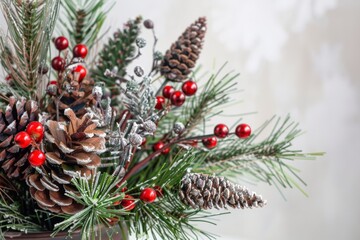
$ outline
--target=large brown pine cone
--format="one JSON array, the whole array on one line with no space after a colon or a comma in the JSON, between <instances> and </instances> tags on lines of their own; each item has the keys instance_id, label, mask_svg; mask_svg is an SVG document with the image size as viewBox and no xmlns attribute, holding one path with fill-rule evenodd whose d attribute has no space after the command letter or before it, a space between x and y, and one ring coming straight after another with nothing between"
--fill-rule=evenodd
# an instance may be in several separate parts
<instances>
[{"instance_id":1,"label":"large brown pine cone","mask_svg":"<svg viewBox=\"0 0 360 240\"><path fill-rule=\"evenodd\" d=\"M161 64L160 69L161 74L171 81L181 81L185 80L191 71L192 68L194 68L196 62L199 57L202 47L204 38L206 31L206 18L201 17L187 28L184 33L180 36L176 42L172 44L170 49L166 52L163 60Z\"/></svg>"},{"instance_id":2,"label":"large brown pine cone","mask_svg":"<svg viewBox=\"0 0 360 240\"><path fill-rule=\"evenodd\" d=\"M46 162L41 169L42 170L28 176L27 182L30 188L30 192L33 197L41 208L58 213L65 213L72 214L79 211L84 207L65 195L66 192L76 192L75 188L71 183L72 177L91 177L95 170L100 164L100 159L99 154L105 151L105 133L96 129L96 124L92 122L89 114L84 115L81 119L77 118L74 112L70 109L66 109L63 114L68 118L68 122L59 122L50 120L46 122L45 140L48 144L46 146Z\"/></svg>"},{"instance_id":3,"label":"large brown pine cone","mask_svg":"<svg viewBox=\"0 0 360 240\"><path fill-rule=\"evenodd\" d=\"M24 98L17 99L14 97L10 97L9 102L4 112L0 110L0 166L8 178L17 178L22 179L31 171L31 167L27 159L28 154L31 149L31 146L23 149L19 148L14 142L14 136L19 132L25 130L28 123L32 121L36 121L38 118L38 106L36 102L31 100L27 100Z\"/></svg>"},{"instance_id":4,"label":"large brown pine cone","mask_svg":"<svg viewBox=\"0 0 360 240\"><path fill-rule=\"evenodd\" d=\"M223 177L209 176L209 175L194 173L188 173L183 178L181 184L181 188L179 192L180 199L187 205L189 205L194 208L207 209L212 209L213 207L217 209L222 208L227 208L227 206L234 208L243 208L262 207L267 203L261 197L255 193L252 193L246 188L233 183Z\"/></svg>"}]
</instances>

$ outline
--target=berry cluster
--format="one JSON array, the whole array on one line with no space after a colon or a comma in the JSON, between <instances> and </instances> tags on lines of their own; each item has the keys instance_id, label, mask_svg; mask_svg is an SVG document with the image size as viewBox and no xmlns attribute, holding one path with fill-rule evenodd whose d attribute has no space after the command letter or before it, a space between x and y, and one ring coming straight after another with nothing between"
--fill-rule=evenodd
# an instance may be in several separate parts
<instances>
[{"instance_id":1,"label":"berry cluster","mask_svg":"<svg viewBox=\"0 0 360 240\"><path fill-rule=\"evenodd\" d=\"M52 68L60 74L72 64L67 64L65 58L61 57L61 52L65 50L69 47L69 43L68 39L62 36L55 38L54 43L56 48L59 52L58 56L54 57L51 62ZM84 59L87 55L88 51L87 46L83 44L78 44L72 49L73 57L70 63L74 64L73 63L76 58ZM80 64L76 64L75 66L70 69L75 78L79 83L85 78L87 74L87 70L84 66ZM47 87L47 91L49 95L56 95L58 84L59 83L56 80L50 81Z\"/></svg>"},{"instance_id":2,"label":"berry cluster","mask_svg":"<svg viewBox=\"0 0 360 240\"><path fill-rule=\"evenodd\" d=\"M14 142L21 148L26 148L30 146L30 145L33 146L34 150L32 150L28 156L28 160L30 164L34 167L37 167L43 165L46 159L46 157L44 153L38 148L40 148L38 144L41 143L42 140L44 136L44 129L43 125L39 122L35 121L28 123L26 130L17 133L14 138Z\"/></svg>"},{"instance_id":3,"label":"berry cluster","mask_svg":"<svg viewBox=\"0 0 360 240\"><path fill-rule=\"evenodd\" d=\"M172 85L167 85L163 88L162 92L162 96L157 96L156 99L156 103L155 107L157 110L161 110L165 108L166 99L169 99L169 101L172 105L177 107L181 106L185 103L186 97L187 96L192 96L196 93L197 89L197 85L194 81L190 80L183 82L183 84L181 90L175 90L175 89Z\"/></svg>"},{"instance_id":4,"label":"berry cluster","mask_svg":"<svg viewBox=\"0 0 360 240\"><path fill-rule=\"evenodd\" d=\"M172 105L178 107L183 105L186 99L186 96L192 96L196 93L197 89L197 85L193 80L189 80L184 82L182 86L181 91L177 90L171 85L166 85L162 90L162 96L156 96L156 102L155 109L160 110L166 109L167 107ZM218 138L223 139L230 135L228 126L222 123L215 125L213 136L202 138L201 140L204 146L209 149L212 149L216 147L218 142ZM249 137L251 134L251 129L248 124L242 123L237 126L234 134L242 139ZM165 148L165 144L163 141L159 141L153 145L153 151L158 151L162 149L161 154L165 155L169 153L170 149L169 147ZM193 140L190 145L196 147L197 141ZM168 103L166 99L169 99Z\"/></svg>"},{"instance_id":5,"label":"berry cluster","mask_svg":"<svg viewBox=\"0 0 360 240\"><path fill-rule=\"evenodd\" d=\"M222 123L215 125L214 132L214 136L202 139L203 144L206 148L211 149L215 148L217 145L217 139L220 138L220 139L225 138L230 135L228 126ZM242 123L237 126L234 133L236 136L242 139L247 138L251 135L251 129L249 125L244 123Z\"/></svg>"},{"instance_id":6,"label":"berry cluster","mask_svg":"<svg viewBox=\"0 0 360 240\"><path fill-rule=\"evenodd\" d=\"M155 109L160 110L166 109L167 106L173 106L178 107L182 106L185 102L186 98L186 96L194 96L197 91L197 85L194 81L190 80L186 80L182 85L181 90L175 90L174 86L168 85L167 85L163 88L162 92L162 96L157 96L156 98L156 102ZM153 145L153 151L158 151L163 148L164 148L165 144L164 142L160 141ZM165 155L169 153L170 152L170 148L169 147L162 150L161 154Z\"/></svg>"},{"instance_id":7,"label":"berry cluster","mask_svg":"<svg viewBox=\"0 0 360 240\"><path fill-rule=\"evenodd\" d=\"M161 187L160 186L156 186L153 188L147 187L142 190L139 196L139 199L145 203L152 203L159 197L163 197L163 191ZM120 203L123 208L127 211L129 211L133 210L136 206L136 200L132 195L126 194L122 201ZM127 188L125 188L121 191L123 192L127 191ZM113 204L117 206L117 202Z\"/></svg>"}]
</instances>

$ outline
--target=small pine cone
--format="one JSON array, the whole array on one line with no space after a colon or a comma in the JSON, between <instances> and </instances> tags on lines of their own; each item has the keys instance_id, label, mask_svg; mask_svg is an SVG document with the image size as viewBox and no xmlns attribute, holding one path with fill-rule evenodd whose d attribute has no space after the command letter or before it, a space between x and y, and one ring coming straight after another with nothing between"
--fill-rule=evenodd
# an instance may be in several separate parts
<instances>
[{"instance_id":1,"label":"small pine cone","mask_svg":"<svg viewBox=\"0 0 360 240\"><path fill-rule=\"evenodd\" d=\"M99 154L105 151L105 133L96 129L96 125L91 119L89 114L84 115L81 119L77 118L75 114L71 109L67 109L64 113L68 119L68 123L49 120L46 124L45 140L48 144L46 146L46 162L43 166L41 172L32 174L27 178L27 184L29 185L31 194L41 208L57 213L64 213L73 214L81 210L84 207L75 202L72 198L65 196L66 192L76 192L74 187L71 183L71 179L78 176L91 177L95 170L100 164L100 159Z\"/></svg>"},{"instance_id":2,"label":"small pine cone","mask_svg":"<svg viewBox=\"0 0 360 240\"><path fill-rule=\"evenodd\" d=\"M14 97L10 97L9 102L4 112L0 110L0 166L8 178L14 178L23 179L31 171L31 167L27 159L28 154L31 149L31 146L23 149L19 148L14 142L14 138L17 133L25 130L27 125L29 122L38 120L38 106L36 102L31 100L27 100L24 98L17 99Z\"/></svg>"},{"instance_id":3,"label":"small pine cone","mask_svg":"<svg viewBox=\"0 0 360 240\"><path fill-rule=\"evenodd\" d=\"M180 36L176 42L172 44L170 49L166 52L160 67L160 73L164 76L169 80L179 82L185 80L191 71L192 68L194 68L196 62L199 57L203 43L204 38L206 30L206 18L201 17L187 28L184 33Z\"/></svg>"},{"instance_id":4,"label":"small pine cone","mask_svg":"<svg viewBox=\"0 0 360 240\"><path fill-rule=\"evenodd\" d=\"M213 207L217 209L223 208L227 209L227 205L233 208L242 208L263 207L266 203L260 196L255 193L250 193L249 190L244 187L237 185L222 177L209 176L204 174L188 173L183 178L181 184L181 188L179 192L180 199L187 205L189 205L194 208L205 209L212 209Z\"/></svg>"},{"instance_id":5,"label":"small pine cone","mask_svg":"<svg viewBox=\"0 0 360 240\"><path fill-rule=\"evenodd\" d=\"M81 118L83 116L87 113L86 108L96 105L96 100L93 94L94 82L92 79L85 79L80 83L75 79L73 74L69 73L66 78L67 80L63 85L59 87L59 91L61 91L63 95L60 100L59 105L59 110L60 120L65 120L64 113L65 109L71 108L75 112L76 116ZM47 111L52 117L52 119L55 119L57 113L56 110L56 101L58 100L54 96L47 106Z\"/></svg>"}]
</instances>

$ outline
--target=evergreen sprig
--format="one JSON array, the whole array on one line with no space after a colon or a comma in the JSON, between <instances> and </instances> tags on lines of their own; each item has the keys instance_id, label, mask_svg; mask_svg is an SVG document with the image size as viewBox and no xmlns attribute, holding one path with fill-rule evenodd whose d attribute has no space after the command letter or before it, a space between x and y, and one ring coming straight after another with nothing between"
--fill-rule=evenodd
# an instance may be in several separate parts
<instances>
[{"instance_id":1,"label":"evergreen sprig","mask_svg":"<svg viewBox=\"0 0 360 240\"><path fill-rule=\"evenodd\" d=\"M74 46L81 43L86 45L90 50L98 38L99 33L103 25L106 18L106 14L110 8L105 9L105 5L108 0L91 1L85 0L61 0L61 5L64 10L64 18L58 19L61 24L60 28L62 28L63 34L69 37L70 43Z\"/></svg>"},{"instance_id":2,"label":"evergreen sprig","mask_svg":"<svg viewBox=\"0 0 360 240\"><path fill-rule=\"evenodd\" d=\"M229 102L231 98L231 94L235 92L236 79L240 74L229 72L221 76L221 75L226 65L225 63L216 73L211 75L203 87L201 92L195 96L187 99L187 100L181 109L175 109L166 116L159 124L159 132L166 132L172 129L174 122L179 121L185 124L185 131L182 136L192 135L196 133L194 130L198 128L212 117L219 114L223 111L220 107L226 106ZM199 71L197 71L193 75L194 80Z\"/></svg>"},{"instance_id":3,"label":"evergreen sprig","mask_svg":"<svg viewBox=\"0 0 360 240\"><path fill-rule=\"evenodd\" d=\"M16 92L18 96L26 96L33 99L39 99L43 93L38 91L39 87L42 83L40 75L38 72L40 65L45 63L49 44L57 16L60 1L47 1L35 0L29 1L5 0L1 2L1 8L7 23L9 36L2 34L0 37L1 62L7 73L11 75L12 81L12 89Z\"/></svg>"},{"instance_id":4,"label":"evergreen sprig","mask_svg":"<svg viewBox=\"0 0 360 240\"><path fill-rule=\"evenodd\" d=\"M160 186L163 191L163 195L155 202L151 204L147 204L140 201L133 215L125 216L124 219L130 229L130 233L134 233L138 237L144 237L144 235L150 235L155 239L197 239L201 237L212 239L213 235L199 229L195 226L193 221L213 223L207 219L214 215L203 211L191 209L184 205L179 199L178 194L181 180L188 170L194 167L198 166L204 161L205 155L200 152L188 151L179 151L173 159L162 162L161 167L154 171L150 171L145 175L143 170L138 176L131 179L131 183L135 178L138 183L134 183L134 188L128 191L138 191L141 187L154 186ZM199 219L199 215L203 214L203 218Z\"/></svg>"},{"instance_id":5,"label":"evergreen sprig","mask_svg":"<svg viewBox=\"0 0 360 240\"><path fill-rule=\"evenodd\" d=\"M0 239L4 239L4 230L16 231L25 232L23 233L31 232L40 231L42 230L41 226L34 222L32 218L21 213L21 207L19 203L15 202L11 204L5 202L0 198Z\"/></svg>"},{"instance_id":6,"label":"evergreen sprig","mask_svg":"<svg viewBox=\"0 0 360 240\"><path fill-rule=\"evenodd\" d=\"M91 70L91 74L94 79L98 82L105 83L106 87L110 90L113 96L118 96L119 94L116 79L104 76L104 74L107 69L116 71L116 75L122 77L126 75L126 68L130 62L134 59L136 52L136 47L135 42L138 37L140 33L140 25L142 21L142 17L138 17L133 20L129 20L124 26L123 30L118 29L103 47L99 53L96 66Z\"/></svg>"},{"instance_id":7,"label":"evergreen sprig","mask_svg":"<svg viewBox=\"0 0 360 240\"><path fill-rule=\"evenodd\" d=\"M291 149L293 140L299 136L302 132L294 122L288 116L284 119L274 117L266 122L248 138L240 141L236 136L233 136L226 141L226 143L210 152L205 164L199 170L203 171L207 173L224 174L235 176L246 176L247 179L251 178L271 184L278 185L285 188L294 186L305 193L299 183L306 185L304 181L298 176L298 170L289 164L296 160L311 160L323 153L304 153L300 150L295 150ZM262 134L274 122L272 129L266 138L257 143L255 142Z\"/></svg>"},{"instance_id":8,"label":"evergreen sprig","mask_svg":"<svg viewBox=\"0 0 360 240\"><path fill-rule=\"evenodd\" d=\"M111 175L99 172L90 179L83 177L77 177L72 179L72 182L79 192L79 195L72 193L66 193L66 195L72 198L77 202L84 205L84 209L74 215L64 215L65 220L55 225L55 229L52 236L54 236L61 231L66 230L70 233L78 229L81 229L81 235L83 240L94 239L96 235L101 235L101 228L97 227L101 225L110 226L109 221L112 218L118 218L118 220L129 213L124 210L115 208L115 202L121 201L124 197L124 193L120 192L122 188L117 186L121 179L115 175Z\"/></svg>"}]
</instances>

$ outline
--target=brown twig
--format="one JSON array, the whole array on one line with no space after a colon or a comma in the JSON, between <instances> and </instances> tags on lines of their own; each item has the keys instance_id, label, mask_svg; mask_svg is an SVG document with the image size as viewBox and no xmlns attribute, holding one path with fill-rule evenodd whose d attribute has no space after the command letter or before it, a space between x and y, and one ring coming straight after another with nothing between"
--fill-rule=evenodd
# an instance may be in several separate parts
<instances>
[{"instance_id":1,"label":"brown twig","mask_svg":"<svg viewBox=\"0 0 360 240\"><path fill-rule=\"evenodd\" d=\"M214 134L210 134L208 135L204 135L200 136L192 137L181 139L178 137L172 139L160 149L154 152L145 158L145 159L138 163L126 173L124 177L121 182L121 183L125 181L135 174L140 170L146 166L150 161L160 154L161 154L161 152L167 148L171 147L172 145L180 143L185 142L196 140L201 140L207 138L216 136ZM230 133L233 134L235 133Z\"/></svg>"}]
</instances>

